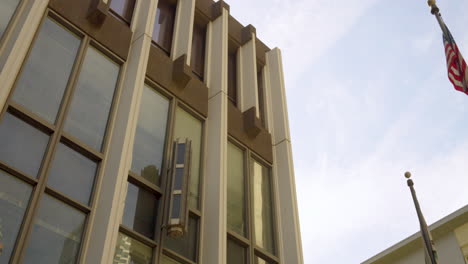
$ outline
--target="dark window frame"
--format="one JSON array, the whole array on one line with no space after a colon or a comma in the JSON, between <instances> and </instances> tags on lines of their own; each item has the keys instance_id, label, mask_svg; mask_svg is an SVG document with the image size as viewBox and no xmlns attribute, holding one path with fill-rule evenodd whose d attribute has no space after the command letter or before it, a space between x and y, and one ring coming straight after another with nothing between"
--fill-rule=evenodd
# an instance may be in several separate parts
<instances>
[{"instance_id":1,"label":"dark window frame","mask_svg":"<svg viewBox=\"0 0 468 264\"><path fill-rule=\"evenodd\" d=\"M247 232L245 237L227 229L227 239L241 247L245 248L248 262L246 263L256 263L254 258L259 257L270 263L274 263L276 264L280 263L279 256L278 237L274 234L274 239L275 255L262 248L257 246L255 242L255 228L253 218L254 213L253 210L254 196L252 185L253 187L253 176L251 171L251 167L254 161L268 169L269 176L271 179L272 210L273 209L272 215L273 229L275 234L279 229L277 219L277 207L278 202L275 197L277 187L273 179L272 168L272 164L263 159L257 154L231 136L228 136L228 142L244 151L244 177L246 184L246 191L245 195L246 217Z\"/></svg>"},{"instance_id":2,"label":"dark window frame","mask_svg":"<svg viewBox=\"0 0 468 264\"><path fill-rule=\"evenodd\" d=\"M174 32L177 18L177 11L178 5L176 4L178 3L173 0L158 0L158 4L156 12L156 17L153 25L152 40L152 44L157 47L169 56L171 55L172 49L174 36ZM172 28L172 29L165 32L166 34L167 47L164 46L164 43L160 43L154 39L154 28L157 22L156 19L158 19L157 14L159 8L160 10L160 4L164 5L166 7L173 8L173 14L171 11L171 15L173 15Z\"/></svg>"},{"instance_id":3,"label":"dark window frame","mask_svg":"<svg viewBox=\"0 0 468 264\"><path fill-rule=\"evenodd\" d=\"M86 215L81 236L80 248L78 249L77 262L82 258L82 250L87 247L90 230L89 219L94 209L101 186L103 171L102 165L108 151L111 132L116 114L116 106L120 96L123 76L121 68L125 62L106 48L77 27L54 11L48 8L44 13L39 24L27 53L4 106L0 113L0 123L7 112L50 136L42 161L37 178L32 178L19 169L10 166L4 162L0 162L0 169L10 174L34 188L21 225L14 247L10 261L16 263L23 259L43 197L48 195L66 205L85 214ZM48 18L81 39L79 48L75 56L72 68L59 109L55 124L49 123L28 109L16 103L12 99L22 72L39 35L40 29ZM110 60L117 63L120 67L106 125L106 129L103 139L102 148L98 150L92 149L76 138L64 132L64 124L68 113L70 109L87 50L92 47L102 53ZM97 168L90 198L89 204L84 204L59 191L47 186L47 180L57 148L60 143L81 154L85 157L97 163Z\"/></svg>"},{"instance_id":4,"label":"dark window frame","mask_svg":"<svg viewBox=\"0 0 468 264\"><path fill-rule=\"evenodd\" d=\"M190 64L193 72L202 82L204 79L206 60L207 33L207 27L208 21L204 20L201 15L195 12L195 16L193 26L192 36L191 59ZM203 43L202 44L201 47L194 47L197 40ZM198 58L198 53L201 53Z\"/></svg>"},{"instance_id":5,"label":"dark window frame","mask_svg":"<svg viewBox=\"0 0 468 264\"><path fill-rule=\"evenodd\" d=\"M137 1L139 0L122 0L126 2L133 1L133 5L131 6L132 11L130 13L128 8L125 10L128 16L129 13L131 15L128 17L125 16L125 14L121 14L119 13L111 7L113 1L119 1L117 0L109 0L109 9L110 13L116 17L120 20L124 22L128 25L131 25L132 20L135 13L135 8L137 5Z\"/></svg>"},{"instance_id":6,"label":"dark window frame","mask_svg":"<svg viewBox=\"0 0 468 264\"><path fill-rule=\"evenodd\" d=\"M227 73L228 81L227 90L229 102L230 101L237 107L240 99L239 96L239 85L238 78L239 74L238 69L239 68L238 61L239 61L238 56L238 52L241 45L234 40L235 39L229 38L228 43L228 63L227 67L228 75Z\"/></svg>"},{"instance_id":7,"label":"dark window frame","mask_svg":"<svg viewBox=\"0 0 468 264\"><path fill-rule=\"evenodd\" d=\"M169 107L166 131L166 140L163 155L161 182L159 186L145 179L129 169L127 181L156 195L159 200L158 204L154 239L149 238L120 223L118 231L152 248L154 263L160 263L163 255L185 264L195 264L200 263L201 226L202 220L203 203L201 203L203 195L203 185L204 179L203 174L205 169L203 161L205 156L206 118L183 102L178 98L166 89L153 81L147 76L145 81L145 85L153 89L159 94L169 100ZM171 161L174 136L176 108L180 108L201 122L202 128L202 136L201 141L199 191L200 196L199 203L199 208L193 208L189 206L188 210L189 218L195 218L198 222L198 226L196 231L198 238L196 252L196 262L184 257L165 246L165 238L166 228L161 228L164 223L168 213L170 200L169 182L169 176L170 172L168 171Z\"/></svg>"}]
</instances>

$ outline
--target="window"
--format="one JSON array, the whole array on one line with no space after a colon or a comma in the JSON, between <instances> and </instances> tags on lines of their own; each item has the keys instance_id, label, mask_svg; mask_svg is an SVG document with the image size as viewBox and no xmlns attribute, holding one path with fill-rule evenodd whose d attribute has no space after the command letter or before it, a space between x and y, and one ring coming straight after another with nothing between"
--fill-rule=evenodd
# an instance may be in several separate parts
<instances>
[{"instance_id":1,"label":"window","mask_svg":"<svg viewBox=\"0 0 468 264\"><path fill-rule=\"evenodd\" d=\"M180 105L176 98L171 98L164 95L163 89L154 85L145 85L142 96L133 149L132 165L128 179L128 186L123 217L119 230L119 238L114 255L114 263L120 263L124 259L130 259L135 263L152 263L154 249L162 253L158 255L155 263L180 263L185 264L198 263L199 242L200 238L199 232L201 216L200 199L200 178L202 147L203 122L197 117ZM181 204L176 201L177 197L184 197L178 193L181 189L188 198L186 230L178 239L168 235L170 228L173 224L168 219L181 215ZM187 160L192 160L189 164L190 177L185 179L185 169Z\"/></svg>"},{"instance_id":2,"label":"window","mask_svg":"<svg viewBox=\"0 0 468 264\"><path fill-rule=\"evenodd\" d=\"M237 52L237 48L234 43L230 40L228 50L229 50L228 57L228 99L235 105L237 105Z\"/></svg>"},{"instance_id":3,"label":"window","mask_svg":"<svg viewBox=\"0 0 468 264\"><path fill-rule=\"evenodd\" d=\"M93 198L96 191L95 183L100 173L100 168L106 147L105 141L118 80L121 62L117 63L112 58L100 51L99 45L91 41L89 37L79 32L73 32L56 20L46 17L39 29L37 36L25 61L5 108L2 112L0 120L0 211L9 213L0 215L0 244L4 245L6 254L0 255L0 262L6 263L14 259L19 262L30 263L78 263L83 240L86 235L86 222L89 214L93 209ZM20 227L26 215L34 215L30 224Z\"/></svg>"},{"instance_id":4,"label":"window","mask_svg":"<svg viewBox=\"0 0 468 264\"><path fill-rule=\"evenodd\" d=\"M257 263L261 264L268 263L278 264L276 248L274 207L273 200L273 187L269 168L252 154L250 150L239 147L232 143L228 143L228 155L227 212L228 239L227 246L227 264L236 264Z\"/></svg>"},{"instance_id":5,"label":"window","mask_svg":"<svg viewBox=\"0 0 468 264\"><path fill-rule=\"evenodd\" d=\"M176 3L174 3L170 0L159 0L156 15L152 38L154 42L168 54L170 54L172 45L173 32L175 19L176 9Z\"/></svg>"},{"instance_id":6,"label":"window","mask_svg":"<svg viewBox=\"0 0 468 264\"><path fill-rule=\"evenodd\" d=\"M136 0L111 0L110 4L110 8L116 15L127 23L130 24L132 19L133 14Z\"/></svg>"},{"instance_id":7,"label":"window","mask_svg":"<svg viewBox=\"0 0 468 264\"><path fill-rule=\"evenodd\" d=\"M192 70L199 79L203 80L204 76L205 56L206 34L206 25L196 19L195 20L193 31L192 45L191 56L191 64Z\"/></svg>"},{"instance_id":8,"label":"window","mask_svg":"<svg viewBox=\"0 0 468 264\"><path fill-rule=\"evenodd\" d=\"M263 74L262 72L263 68L259 65L257 65L257 71L258 69L257 76L258 98L258 103L260 118L261 121L263 126L265 127L266 122L265 121L266 118L265 113L266 110L265 105L264 84Z\"/></svg>"},{"instance_id":9,"label":"window","mask_svg":"<svg viewBox=\"0 0 468 264\"><path fill-rule=\"evenodd\" d=\"M7 28L9 23L15 12L21 0L4 0L0 1L0 40Z\"/></svg>"}]
</instances>

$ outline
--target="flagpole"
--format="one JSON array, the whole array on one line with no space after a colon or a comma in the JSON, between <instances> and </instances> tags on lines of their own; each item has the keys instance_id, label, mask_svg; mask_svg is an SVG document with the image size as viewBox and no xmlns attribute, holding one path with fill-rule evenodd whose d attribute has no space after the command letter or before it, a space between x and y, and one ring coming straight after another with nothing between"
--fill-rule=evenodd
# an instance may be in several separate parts
<instances>
[{"instance_id":1,"label":"flagpole","mask_svg":"<svg viewBox=\"0 0 468 264\"><path fill-rule=\"evenodd\" d=\"M428 229L427 224L422 213L416 194L414 187L414 183L411 178L410 180L411 174L410 172L406 172L404 176L408 179L407 184L410 189L412 197L416 210L418 218L420 225L421 233L423 241L424 249L426 257L426 264L437 264L437 253L434 248L432 238Z\"/></svg>"},{"instance_id":2,"label":"flagpole","mask_svg":"<svg viewBox=\"0 0 468 264\"><path fill-rule=\"evenodd\" d=\"M431 8L431 15L432 13L435 17L442 31L445 36L449 37L449 33L448 35L447 32L445 24L442 19L440 12L440 10L437 5L436 2L436 0L428 0L428 4Z\"/></svg>"}]
</instances>

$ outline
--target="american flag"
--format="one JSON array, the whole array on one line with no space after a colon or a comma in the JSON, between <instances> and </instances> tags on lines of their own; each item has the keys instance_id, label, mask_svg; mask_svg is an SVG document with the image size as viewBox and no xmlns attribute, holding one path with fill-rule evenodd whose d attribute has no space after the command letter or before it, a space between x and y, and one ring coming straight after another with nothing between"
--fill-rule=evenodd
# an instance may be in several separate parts
<instances>
[{"instance_id":1,"label":"american flag","mask_svg":"<svg viewBox=\"0 0 468 264\"><path fill-rule=\"evenodd\" d=\"M442 24L443 32L443 39L446 57L447 63L449 81L453 84L455 89L464 93L468 95L468 70L467 65L458 48L457 45L448 28L445 24Z\"/></svg>"}]
</instances>

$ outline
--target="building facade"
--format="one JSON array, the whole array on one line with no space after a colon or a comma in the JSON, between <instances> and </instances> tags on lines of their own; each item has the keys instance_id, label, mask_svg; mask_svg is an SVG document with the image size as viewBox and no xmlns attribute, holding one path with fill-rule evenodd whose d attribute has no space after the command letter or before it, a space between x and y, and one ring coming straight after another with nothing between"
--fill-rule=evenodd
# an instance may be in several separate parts
<instances>
[{"instance_id":1,"label":"building facade","mask_svg":"<svg viewBox=\"0 0 468 264\"><path fill-rule=\"evenodd\" d=\"M468 264L468 206L466 206L431 225L429 229L433 238L436 250L438 254L438 259L439 263L464 264ZM418 232L371 258L361 264L418 264L425 263L423 244L420 232Z\"/></svg>"},{"instance_id":2,"label":"building facade","mask_svg":"<svg viewBox=\"0 0 468 264\"><path fill-rule=\"evenodd\" d=\"M291 264L303 262L281 54L280 49L270 49L258 39L254 26L242 26L229 12L229 5L223 1L194 0L1 0L0 8L0 263L128 263L201 264Z\"/></svg>"}]
</instances>

